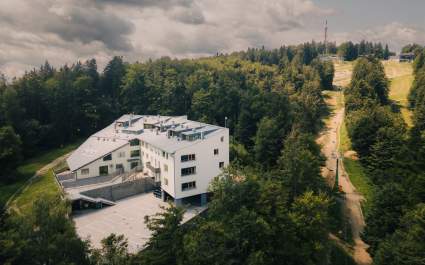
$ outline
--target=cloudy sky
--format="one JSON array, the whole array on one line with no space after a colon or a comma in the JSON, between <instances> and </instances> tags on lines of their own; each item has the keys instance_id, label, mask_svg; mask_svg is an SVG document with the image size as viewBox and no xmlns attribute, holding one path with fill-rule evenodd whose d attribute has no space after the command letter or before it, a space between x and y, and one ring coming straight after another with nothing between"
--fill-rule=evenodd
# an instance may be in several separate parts
<instances>
[{"instance_id":1,"label":"cloudy sky","mask_svg":"<svg viewBox=\"0 0 425 265\"><path fill-rule=\"evenodd\" d=\"M101 69L113 55L123 55L127 61L141 61L162 56L181 57L197 57L222 52L226 52L264 46L270 48L312 40L323 40L323 26L325 19L329 21L330 40L340 42L349 39L355 41L362 40L388 42L391 48L397 50L406 43L415 42L425 44L425 0L419 0L172 0L0 0L0 70L9 77L21 75L25 71L41 65L46 59L55 66L95 57Z\"/></svg>"}]
</instances>

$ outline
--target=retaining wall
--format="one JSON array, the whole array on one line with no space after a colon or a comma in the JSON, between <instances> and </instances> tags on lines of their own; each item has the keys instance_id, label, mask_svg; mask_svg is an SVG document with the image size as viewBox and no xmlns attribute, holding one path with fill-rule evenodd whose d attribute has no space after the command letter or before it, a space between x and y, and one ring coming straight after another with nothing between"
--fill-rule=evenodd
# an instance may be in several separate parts
<instances>
[{"instance_id":1,"label":"retaining wall","mask_svg":"<svg viewBox=\"0 0 425 265\"><path fill-rule=\"evenodd\" d=\"M115 201L138 194L152 191L154 187L154 181L150 178L141 178L143 179L138 179L131 181L116 184L104 187L97 188L86 191L80 193L93 198L98 198L98 197L106 199L106 200Z\"/></svg>"}]
</instances>

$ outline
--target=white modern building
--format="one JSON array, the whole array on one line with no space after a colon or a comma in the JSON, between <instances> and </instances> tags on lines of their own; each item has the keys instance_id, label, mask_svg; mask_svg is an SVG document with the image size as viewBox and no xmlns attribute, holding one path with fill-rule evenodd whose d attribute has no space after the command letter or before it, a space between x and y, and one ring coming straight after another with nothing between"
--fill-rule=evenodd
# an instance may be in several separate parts
<instances>
[{"instance_id":1,"label":"white modern building","mask_svg":"<svg viewBox=\"0 0 425 265\"><path fill-rule=\"evenodd\" d=\"M143 171L145 176L153 178L161 189L163 199L173 198L176 204L181 204L184 198L199 196L202 204L206 204L208 187L211 181L222 172L223 168L229 164L229 132L226 128L188 120L186 116L173 117L167 116L137 115L129 114L123 116L107 127L89 137L67 160L68 166L76 179L93 178L120 174L133 171Z\"/></svg>"}]
</instances>

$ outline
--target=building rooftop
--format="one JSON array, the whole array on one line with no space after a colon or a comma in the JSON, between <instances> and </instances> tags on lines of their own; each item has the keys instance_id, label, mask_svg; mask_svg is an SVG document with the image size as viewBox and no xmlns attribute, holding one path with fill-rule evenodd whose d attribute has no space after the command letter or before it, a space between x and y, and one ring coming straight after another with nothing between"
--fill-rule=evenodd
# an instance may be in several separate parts
<instances>
[{"instance_id":1,"label":"building rooftop","mask_svg":"<svg viewBox=\"0 0 425 265\"><path fill-rule=\"evenodd\" d=\"M68 165L71 170L75 170L82 167L87 164L129 143L128 141L120 139L108 138L102 138L91 136L80 146L75 150L67 160Z\"/></svg>"},{"instance_id":2,"label":"building rooftop","mask_svg":"<svg viewBox=\"0 0 425 265\"><path fill-rule=\"evenodd\" d=\"M178 150L198 143L221 130L227 129L219 126L188 120L186 116L180 116L174 117L170 116L125 114L110 125L89 137L67 160L70 169L74 171L128 144L131 139L138 139L144 141L157 148L168 153L173 153Z\"/></svg>"}]
</instances>

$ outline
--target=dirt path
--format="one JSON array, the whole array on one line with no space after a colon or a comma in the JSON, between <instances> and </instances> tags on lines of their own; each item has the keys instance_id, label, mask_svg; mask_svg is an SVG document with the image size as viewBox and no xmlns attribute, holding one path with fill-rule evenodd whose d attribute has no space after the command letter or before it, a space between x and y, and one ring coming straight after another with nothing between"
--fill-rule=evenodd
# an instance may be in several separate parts
<instances>
[{"instance_id":1,"label":"dirt path","mask_svg":"<svg viewBox=\"0 0 425 265\"><path fill-rule=\"evenodd\" d=\"M368 265L372 264L372 260L367 251L368 246L362 240L360 236L364 228L365 224L360 202L364 199L361 194L357 193L348 176L342 163L339 163L339 184L344 192L345 193L344 212L350 221L353 241L354 241L354 248L353 259L360 265ZM322 175L326 178L329 183L334 183L335 177L337 158L341 156L338 151L339 136L340 126L342 125L344 118L344 108L336 104L340 92L330 94L331 98L327 100L328 105L334 110L330 118L326 123L326 130L322 133L318 139L318 143L322 145L322 152L326 158L326 166L322 170Z\"/></svg>"}]
</instances>

